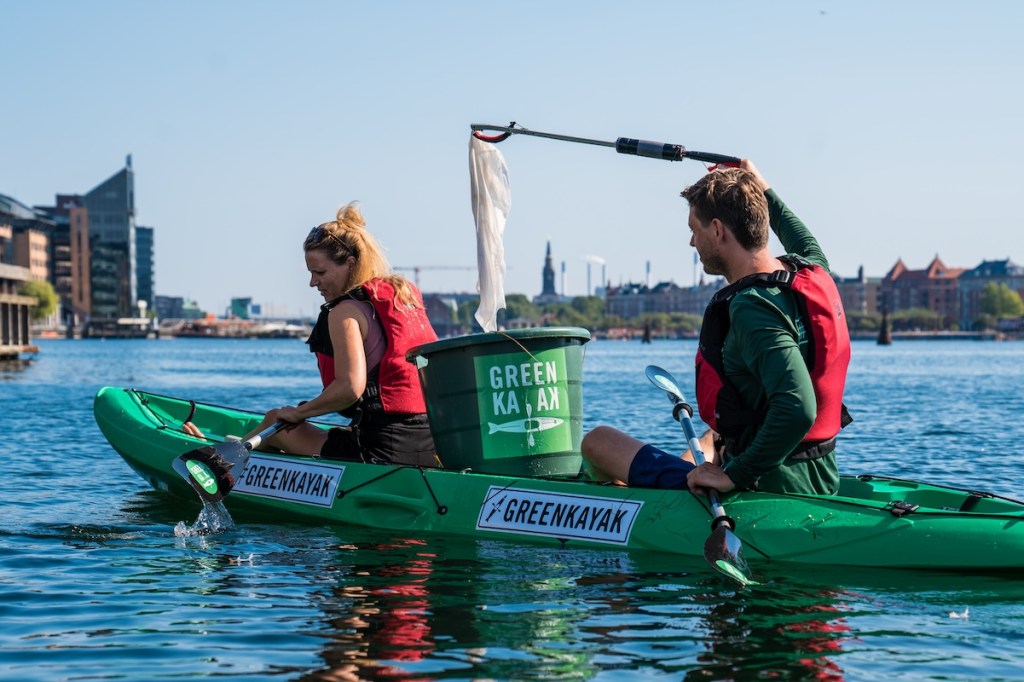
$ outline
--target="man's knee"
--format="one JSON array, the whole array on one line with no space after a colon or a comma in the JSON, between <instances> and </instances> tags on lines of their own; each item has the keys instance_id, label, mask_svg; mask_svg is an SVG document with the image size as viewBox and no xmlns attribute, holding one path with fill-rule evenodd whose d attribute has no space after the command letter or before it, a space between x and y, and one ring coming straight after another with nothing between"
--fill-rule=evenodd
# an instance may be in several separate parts
<instances>
[{"instance_id":1,"label":"man's knee","mask_svg":"<svg viewBox=\"0 0 1024 682\"><path fill-rule=\"evenodd\" d=\"M581 443L581 452L584 457L592 456L595 453L601 451L602 445L607 443L613 434L617 432L614 428L604 425L596 427L584 436Z\"/></svg>"}]
</instances>

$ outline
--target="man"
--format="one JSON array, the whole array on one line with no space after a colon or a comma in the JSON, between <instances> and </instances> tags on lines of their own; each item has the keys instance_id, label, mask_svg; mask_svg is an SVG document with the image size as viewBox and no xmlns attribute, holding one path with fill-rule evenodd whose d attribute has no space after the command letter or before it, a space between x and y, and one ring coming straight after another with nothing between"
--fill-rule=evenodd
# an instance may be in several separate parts
<instances>
[{"instance_id":1,"label":"man","mask_svg":"<svg viewBox=\"0 0 1024 682\"><path fill-rule=\"evenodd\" d=\"M850 357L849 335L839 294L828 272L828 263L815 238L778 197L749 160L743 160L740 167L714 171L680 193L689 202L690 245L696 248L706 273L724 276L729 285L715 295L705 311L697 360L697 400L700 416L712 428L701 437L701 449L710 461L695 468L689 450L679 458L605 425L586 434L581 448L596 478L608 477L641 487L731 490L736 488L789 493L836 494L840 480L835 458L835 436L850 420L841 401ZM775 258L768 249L769 226L779 238L788 255Z\"/></svg>"}]
</instances>

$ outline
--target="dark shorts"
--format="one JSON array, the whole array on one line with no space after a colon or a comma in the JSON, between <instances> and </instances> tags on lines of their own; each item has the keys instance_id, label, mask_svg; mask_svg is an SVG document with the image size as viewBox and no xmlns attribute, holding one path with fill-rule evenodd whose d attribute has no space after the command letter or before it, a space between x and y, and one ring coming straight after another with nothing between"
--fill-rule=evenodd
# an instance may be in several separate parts
<instances>
[{"instance_id":1,"label":"dark shorts","mask_svg":"<svg viewBox=\"0 0 1024 682\"><path fill-rule=\"evenodd\" d=\"M325 459L399 464L427 467L438 467L439 463L426 415L414 415L387 419L371 427L361 426L352 429L348 427L336 427L329 430L327 439L321 449L320 455Z\"/></svg>"},{"instance_id":2,"label":"dark shorts","mask_svg":"<svg viewBox=\"0 0 1024 682\"><path fill-rule=\"evenodd\" d=\"M645 444L636 454L630 466L628 478L628 485L636 487L667 489L687 489L687 473L696 467L693 464L675 455L660 449L650 444Z\"/></svg>"}]
</instances>

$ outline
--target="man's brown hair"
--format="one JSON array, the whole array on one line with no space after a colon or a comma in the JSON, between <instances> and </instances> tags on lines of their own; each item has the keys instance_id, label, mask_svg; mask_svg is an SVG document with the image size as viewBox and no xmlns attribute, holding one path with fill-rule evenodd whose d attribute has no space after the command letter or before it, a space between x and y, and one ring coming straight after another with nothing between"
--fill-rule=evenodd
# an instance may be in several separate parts
<instances>
[{"instance_id":1,"label":"man's brown hair","mask_svg":"<svg viewBox=\"0 0 1024 682\"><path fill-rule=\"evenodd\" d=\"M769 219L767 201L761 188L754 175L748 171L738 168L728 168L708 173L695 183L683 189L680 195L686 199L700 222L704 225L717 217L733 234L742 247L749 251L766 248L769 236Z\"/></svg>"}]
</instances>

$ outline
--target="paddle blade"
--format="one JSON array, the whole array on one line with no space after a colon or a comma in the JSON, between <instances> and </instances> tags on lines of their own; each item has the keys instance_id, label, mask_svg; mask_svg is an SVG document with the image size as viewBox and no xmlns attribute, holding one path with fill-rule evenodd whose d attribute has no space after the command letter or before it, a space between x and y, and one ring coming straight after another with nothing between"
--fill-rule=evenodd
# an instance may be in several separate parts
<instances>
[{"instance_id":1,"label":"paddle blade","mask_svg":"<svg viewBox=\"0 0 1024 682\"><path fill-rule=\"evenodd\" d=\"M174 470L186 480L203 500L213 503L219 501L232 490L249 460L249 450L240 442L228 441L214 446L204 446L188 452L176 458L172 464Z\"/></svg>"},{"instance_id":2,"label":"paddle blade","mask_svg":"<svg viewBox=\"0 0 1024 682\"><path fill-rule=\"evenodd\" d=\"M759 583L751 578L750 570L742 555L742 542L729 528L727 524L722 523L718 525L708 538L704 546L704 555L709 564L721 573L745 586Z\"/></svg>"}]
</instances>

